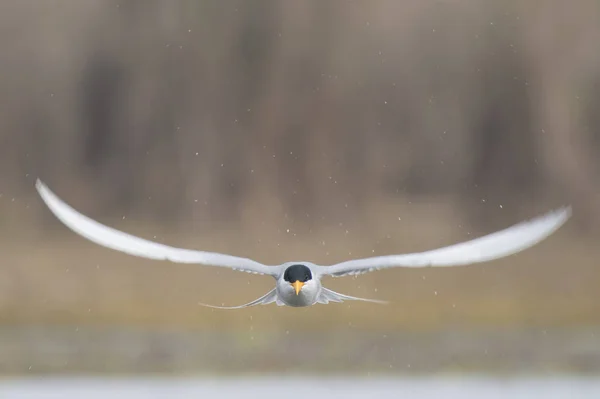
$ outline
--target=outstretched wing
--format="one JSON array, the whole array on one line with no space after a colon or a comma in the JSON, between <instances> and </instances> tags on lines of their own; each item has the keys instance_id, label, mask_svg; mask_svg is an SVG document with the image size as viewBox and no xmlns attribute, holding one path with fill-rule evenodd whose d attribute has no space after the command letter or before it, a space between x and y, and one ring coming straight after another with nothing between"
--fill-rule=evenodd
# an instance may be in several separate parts
<instances>
[{"instance_id":1,"label":"outstretched wing","mask_svg":"<svg viewBox=\"0 0 600 399\"><path fill-rule=\"evenodd\" d=\"M38 179L36 183L36 187L42 199L57 218L68 227L75 232L95 243L117 251L140 257L158 260L166 260L178 263L194 263L212 266L224 267L256 274L265 274L275 277L279 275L280 267L267 266L250 259L223 254L177 248L139 238L101 224L78 212L60 199L43 183Z\"/></svg>"},{"instance_id":2,"label":"outstretched wing","mask_svg":"<svg viewBox=\"0 0 600 399\"><path fill-rule=\"evenodd\" d=\"M392 267L416 267L457 266L483 262L501 258L519 252L536 244L549 236L567 221L571 215L571 207L564 207L528 221L522 222L506 229L469 241L426 252L397 255L382 256L348 261L319 269L320 274L337 277L347 275L359 274Z\"/></svg>"},{"instance_id":3,"label":"outstretched wing","mask_svg":"<svg viewBox=\"0 0 600 399\"><path fill-rule=\"evenodd\" d=\"M371 299L362 298L350 296L335 292L322 286L322 290L316 302L323 304L327 304L330 302L343 302L344 300L348 300L361 301L374 303L385 304L389 303L386 301Z\"/></svg>"},{"instance_id":4,"label":"outstretched wing","mask_svg":"<svg viewBox=\"0 0 600 399\"><path fill-rule=\"evenodd\" d=\"M224 309L228 310L235 309L239 309L253 306L258 305L264 305L276 302L277 298L276 287L263 296L253 301L243 305L226 307L228 306L222 306L210 305L198 302L199 305L211 308L218 309Z\"/></svg>"}]
</instances>

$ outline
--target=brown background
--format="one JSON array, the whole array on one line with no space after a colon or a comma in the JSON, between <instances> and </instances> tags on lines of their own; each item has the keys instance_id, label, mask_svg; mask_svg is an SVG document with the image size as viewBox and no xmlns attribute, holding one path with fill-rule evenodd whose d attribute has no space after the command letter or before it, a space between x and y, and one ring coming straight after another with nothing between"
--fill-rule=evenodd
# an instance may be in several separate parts
<instances>
[{"instance_id":1,"label":"brown background","mask_svg":"<svg viewBox=\"0 0 600 399\"><path fill-rule=\"evenodd\" d=\"M526 368L597 370L600 360L593 330L600 320L598 241L600 234L600 133L600 4L596 1L561 2L423 1L50 1L1 1L0 226L3 258L0 267L0 368L4 372L78 371L277 370L307 370L318 363L325 370L414 370L425 349L434 352L421 370L476 368L519 364ZM91 244L63 227L37 197L33 185L38 175L65 201L85 214L119 229L171 245L235 254L274 264L295 259L327 264L350 258L425 250L479 236L570 202L575 217L550 239L521 254L486 264L452 269L390 270L354 278L326 280L329 287L349 294L392 300L389 306L349 303L301 309L266 307L226 312L200 308L196 302L232 305L250 301L272 287L271 279L192 265L177 265L132 258ZM275 353L306 354L306 359L290 365Z\"/></svg>"}]
</instances>

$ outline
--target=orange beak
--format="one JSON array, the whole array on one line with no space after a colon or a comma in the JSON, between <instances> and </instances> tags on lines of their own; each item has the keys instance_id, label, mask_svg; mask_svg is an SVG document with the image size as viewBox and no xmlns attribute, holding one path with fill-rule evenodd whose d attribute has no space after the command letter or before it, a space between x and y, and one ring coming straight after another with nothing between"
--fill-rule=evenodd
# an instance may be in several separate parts
<instances>
[{"instance_id":1,"label":"orange beak","mask_svg":"<svg viewBox=\"0 0 600 399\"><path fill-rule=\"evenodd\" d=\"M295 281L295 282L291 284L294 287L296 295L298 295L304 284L304 283L299 281Z\"/></svg>"}]
</instances>

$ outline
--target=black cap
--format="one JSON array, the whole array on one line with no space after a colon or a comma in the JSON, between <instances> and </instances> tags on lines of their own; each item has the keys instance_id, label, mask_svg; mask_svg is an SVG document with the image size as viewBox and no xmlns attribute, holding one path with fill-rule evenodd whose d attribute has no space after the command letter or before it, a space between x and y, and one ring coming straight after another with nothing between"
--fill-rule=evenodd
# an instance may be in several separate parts
<instances>
[{"instance_id":1,"label":"black cap","mask_svg":"<svg viewBox=\"0 0 600 399\"><path fill-rule=\"evenodd\" d=\"M285 271L283 276L284 280L290 283L293 283L297 281L303 282L303 283L311 279L312 279L312 274L310 268L302 264L296 264L288 267Z\"/></svg>"}]
</instances>

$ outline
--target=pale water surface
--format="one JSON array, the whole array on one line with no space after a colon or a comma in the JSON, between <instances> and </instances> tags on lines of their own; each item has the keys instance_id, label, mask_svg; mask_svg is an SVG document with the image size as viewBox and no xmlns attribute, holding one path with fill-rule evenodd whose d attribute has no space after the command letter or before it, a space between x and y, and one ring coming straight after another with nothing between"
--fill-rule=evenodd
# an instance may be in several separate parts
<instances>
[{"instance_id":1,"label":"pale water surface","mask_svg":"<svg viewBox=\"0 0 600 399\"><path fill-rule=\"evenodd\" d=\"M96 378L22 379L0 381L0 399L63 398L109 399L208 398L232 398L259 399L280 397L285 399L326 398L376 398L381 399L392 398L497 399L529 399L533 398L556 399L567 399L600 398L600 378L555 377L541 378L480 378L472 377L376 378L367 379L345 378L325 378L301 377L289 378L268 377L264 378L184 379L143 378L125 379Z\"/></svg>"}]
</instances>

